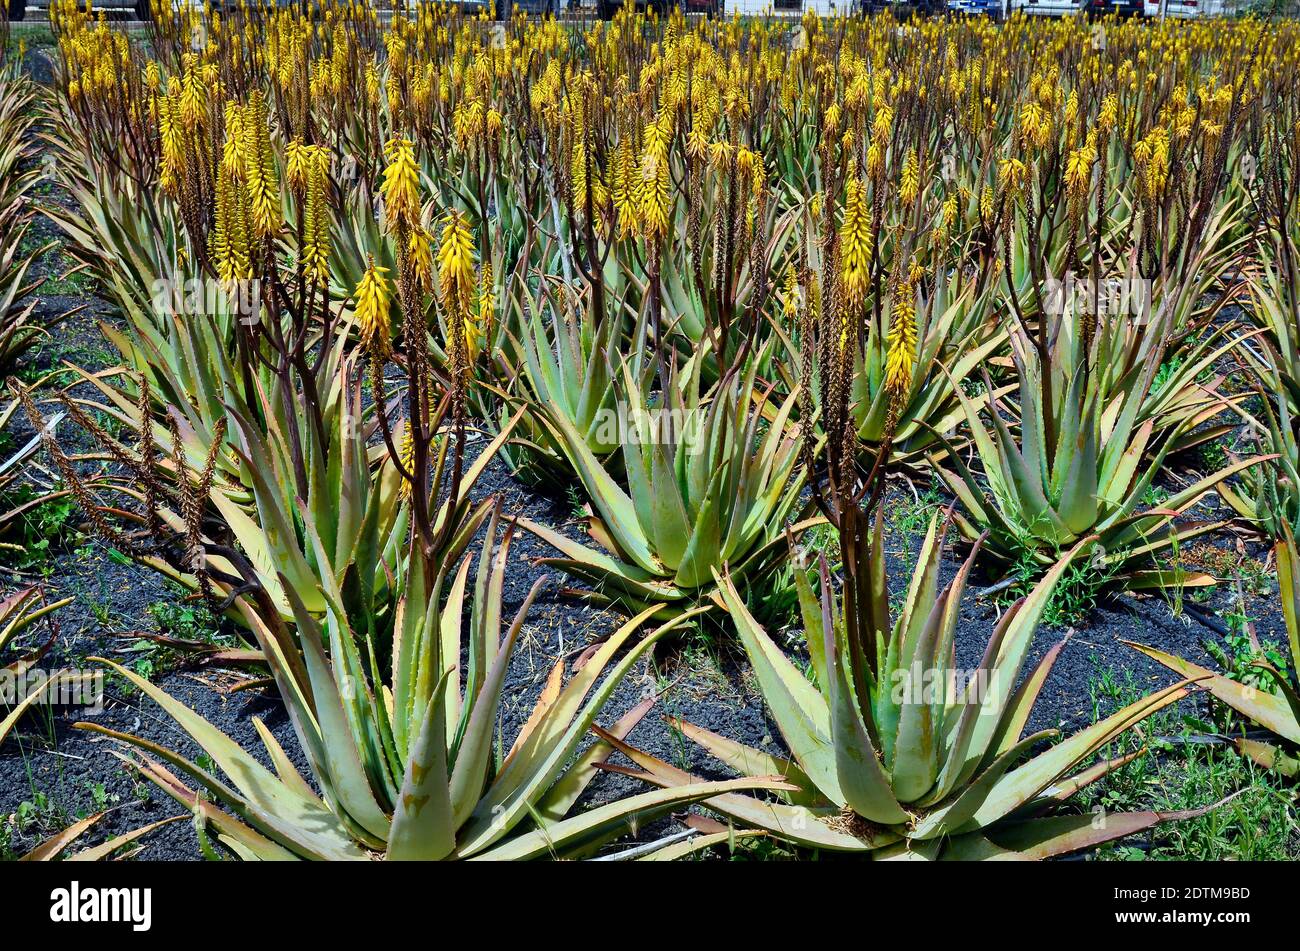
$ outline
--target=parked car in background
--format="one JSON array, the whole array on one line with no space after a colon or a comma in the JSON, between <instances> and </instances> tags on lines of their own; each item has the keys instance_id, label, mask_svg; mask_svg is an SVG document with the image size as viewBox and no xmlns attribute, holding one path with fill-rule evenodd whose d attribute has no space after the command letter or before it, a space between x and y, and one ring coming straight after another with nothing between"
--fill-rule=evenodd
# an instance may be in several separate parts
<instances>
[{"instance_id":1,"label":"parked car in background","mask_svg":"<svg viewBox=\"0 0 1300 951\"><path fill-rule=\"evenodd\" d=\"M569 0L498 0L496 10L498 18L502 18L516 8L531 15L559 14L570 6Z\"/></svg>"},{"instance_id":2,"label":"parked car in background","mask_svg":"<svg viewBox=\"0 0 1300 951\"><path fill-rule=\"evenodd\" d=\"M1144 0L1092 0L1088 5L1087 12L1089 16L1102 16L1113 12L1122 18L1144 15Z\"/></svg>"},{"instance_id":3,"label":"parked car in background","mask_svg":"<svg viewBox=\"0 0 1300 951\"><path fill-rule=\"evenodd\" d=\"M1144 0L1144 14L1149 17L1159 17L1162 13L1169 18L1187 19L1203 17L1225 16L1233 11L1225 0Z\"/></svg>"},{"instance_id":4,"label":"parked car in background","mask_svg":"<svg viewBox=\"0 0 1300 951\"><path fill-rule=\"evenodd\" d=\"M1079 15L1084 12L1092 0L1010 0L1008 12L1020 12L1026 15L1055 17Z\"/></svg>"},{"instance_id":5,"label":"parked car in background","mask_svg":"<svg viewBox=\"0 0 1300 951\"><path fill-rule=\"evenodd\" d=\"M893 12L897 18L902 19L914 14L924 16L941 13L949 7L945 0L860 0L849 7L864 15L868 15L889 10Z\"/></svg>"},{"instance_id":6,"label":"parked car in background","mask_svg":"<svg viewBox=\"0 0 1300 951\"><path fill-rule=\"evenodd\" d=\"M948 8L950 12L974 16L989 16L996 19L1003 17L1005 0L948 0Z\"/></svg>"},{"instance_id":7,"label":"parked car in background","mask_svg":"<svg viewBox=\"0 0 1300 951\"><path fill-rule=\"evenodd\" d=\"M1117 10L1122 17L1135 16L1144 16L1144 0L1110 0L1112 9Z\"/></svg>"},{"instance_id":8,"label":"parked car in background","mask_svg":"<svg viewBox=\"0 0 1300 951\"><path fill-rule=\"evenodd\" d=\"M723 0L636 0L635 6L638 11L654 10L662 14L673 8L681 8L686 14L695 14L716 15L721 13L723 8ZM595 5L601 19L610 19L623 5L622 0L597 0ZM733 9L743 13L746 12L743 2L738 5L733 3ZM773 5L769 2L764 4L764 9Z\"/></svg>"},{"instance_id":9,"label":"parked car in background","mask_svg":"<svg viewBox=\"0 0 1300 951\"><path fill-rule=\"evenodd\" d=\"M110 19L149 19L149 0L95 0L94 7L96 12L103 11ZM27 19L48 21L48 0L7 0L8 19L12 22L21 22Z\"/></svg>"}]
</instances>

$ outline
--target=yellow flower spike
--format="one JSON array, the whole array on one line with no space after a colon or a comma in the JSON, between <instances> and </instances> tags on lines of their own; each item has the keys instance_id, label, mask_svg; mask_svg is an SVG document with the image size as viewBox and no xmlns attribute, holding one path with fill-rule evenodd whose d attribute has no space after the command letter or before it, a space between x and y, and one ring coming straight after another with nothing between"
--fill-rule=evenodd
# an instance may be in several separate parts
<instances>
[{"instance_id":1,"label":"yellow flower spike","mask_svg":"<svg viewBox=\"0 0 1300 951\"><path fill-rule=\"evenodd\" d=\"M981 190L979 196L979 213L981 221L985 227L991 226L993 213L994 201L993 191L988 185L984 185Z\"/></svg>"},{"instance_id":2,"label":"yellow flower spike","mask_svg":"<svg viewBox=\"0 0 1300 951\"><path fill-rule=\"evenodd\" d=\"M423 291L431 293L434 288L434 260L431 234L424 227L415 227L410 233L407 249L411 272L417 284Z\"/></svg>"},{"instance_id":3,"label":"yellow flower spike","mask_svg":"<svg viewBox=\"0 0 1300 951\"><path fill-rule=\"evenodd\" d=\"M1048 146L1054 130L1049 113L1037 102L1029 102L1022 108L1020 119L1022 147L1027 149L1042 150Z\"/></svg>"},{"instance_id":4,"label":"yellow flower spike","mask_svg":"<svg viewBox=\"0 0 1300 951\"><path fill-rule=\"evenodd\" d=\"M209 237L209 253L220 281L228 285L241 278L246 268L236 215L236 199L233 193L235 186L229 177L223 176L218 179L215 197L215 209L213 229Z\"/></svg>"},{"instance_id":5,"label":"yellow flower spike","mask_svg":"<svg viewBox=\"0 0 1300 951\"><path fill-rule=\"evenodd\" d=\"M250 207L254 229L259 237L267 237L279 229L281 222L281 209L276 168L270 140L269 121L266 103L260 91L254 91L244 113L242 135L242 160L246 174Z\"/></svg>"},{"instance_id":6,"label":"yellow flower spike","mask_svg":"<svg viewBox=\"0 0 1300 951\"><path fill-rule=\"evenodd\" d=\"M452 211L445 217L437 256L439 268L439 286L444 305L449 315L463 315L468 309L475 285L473 238L464 215L458 211Z\"/></svg>"},{"instance_id":7,"label":"yellow flower spike","mask_svg":"<svg viewBox=\"0 0 1300 951\"><path fill-rule=\"evenodd\" d=\"M851 161L847 180L843 222L840 229L841 279L844 298L850 310L856 312L865 300L873 250L873 241L870 229L869 212L865 195L865 184L857 174L856 163Z\"/></svg>"},{"instance_id":8,"label":"yellow flower spike","mask_svg":"<svg viewBox=\"0 0 1300 951\"><path fill-rule=\"evenodd\" d=\"M626 135L620 140L615 153L610 159L611 168L609 177L612 187L612 199L618 223L618 237L622 239L634 233L638 226L638 212L640 201L640 180L630 140Z\"/></svg>"},{"instance_id":9,"label":"yellow flower spike","mask_svg":"<svg viewBox=\"0 0 1300 951\"><path fill-rule=\"evenodd\" d=\"M468 361L473 364L485 345L487 331L495 319L495 295L492 265L490 259L485 259L481 271L477 311L466 313L464 324Z\"/></svg>"},{"instance_id":10,"label":"yellow flower spike","mask_svg":"<svg viewBox=\"0 0 1300 951\"><path fill-rule=\"evenodd\" d=\"M959 210L958 201L958 195L954 193L948 196L944 203L942 211L943 220L943 224L946 229L951 229L957 223Z\"/></svg>"},{"instance_id":11,"label":"yellow flower spike","mask_svg":"<svg viewBox=\"0 0 1300 951\"><path fill-rule=\"evenodd\" d=\"M662 239L667 234L671 212L672 197L668 161L666 150L661 150L657 141L650 141L642 157L640 172L641 176L641 209L640 222L644 236L649 240Z\"/></svg>"},{"instance_id":12,"label":"yellow flower spike","mask_svg":"<svg viewBox=\"0 0 1300 951\"><path fill-rule=\"evenodd\" d=\"M920 174L919 162L916 151L913 147L907 154L900 177L899 194L900 201L905 205L910 205L916 198L919 192Z\"/></svg>"},{"instance_id":13,"label":"yellow flower spike","mask_svg":"<svg viewBox=\"0 0 1300 951\"><path fill-rule=\"evenodd\" d=\"M481 270L479 292L479 318L486 327L495 319L495 295L493 266L490 259L486 259L483 263Z\"/></svg>"},{"instance_id":14,"label":"yellow flower spike","mask_svg":"<svg viewBox=\"0 0 1300 951\"><path fill-rule=\"evenodd\" d=\"M888 349L885 372L885 387L890 396L890 412L896 417L910 389L917 342L917 330L915 318L915 292L913 280L910 276L896 288L892 304L889 330L887 336Z\"/></svg>"},{"instance_id":15,"label":"yellow flower spike","mask_svg":"<svg viewBox=\"0 0 1300 951\"><path fill-rule=\"evenodd\" d=\"M200 69L196 66L194 54L188 54L185 58L185 66L183 72L180 115L182 121L187 131L193 132L201 122L206 120L207 108L207 90Z\"/></svg>"},{"instance_id":16,"label":"yellow flower spike","mask_svg":"<svg viewBox=\"0 0 1300 951\"><path fill-rule=\"evenodd\" d=\"M419 181L413 146L410 140L403 137L390 139L384 149L389 163L384 170L381 191L387 224L390 232L403 228L415 230L419 225L422 205L419 190Z\"/></svg>"},{"instance_id":17,"label":"yellow flower spike","mask_svg":"<svg viewBox=\"0 0 1300 951\"><path fill-rule=\"evenodd\" d=\"M748 176L753 168L755 155L752 151L742 146L737 149L736 156L736 165L742 176Z\"/></svg>"},{"instance_id":18,"label":"yellow flower spike","mask_svg":"<svg viewBox=\"0 0 1300 951\"><path fill-rule=\"evenodd\" d=\"M687 135L686 153L693 161L700 161L706 158L708 151L708 138L703 128L703 123L697 120L692 126Z\"/></svg>"},{"instance_id":19,"label":"yellow flower spike","mask_svg":"<svg viewBox=\"0 0 1300 951\"><path fill-rule=\"evenodd\" d=\"M329 279L329 258L331 245L329 212L327 206L328 178L328 154L322 146L308 148L305 223L303 242L303 261L306 273L321 285L327 284Z\"/></svg>"},{"instance_id":20,"label":"yellow flower spike","mask_svg":"<svg viewBox=\"0 0 1300 951\"><path fill-rule=\"evenodd\" d=\"M1072 151L1068 156L1065 175L1068 196L1073 200L1077 200L1087 188L1090 180L1092 166L1096 159L1096 151L1095 140L1090 136L1084 145Z\"/></svg>"},{"instance_id":21,"label":"yellow flower spike","mask_svg":"<svg viewBox=\"0 0 1300 951\"><path fill-rule=\"evenodd\" d=\"M797 273L793 263L787 263L782 294L782 311L787 320L793 322L797 317L799 309L800 296Z\"/></svg>"},{"instance_id":22,"label":"yellow flower spike","mask_svg":"<svg viewBox=\"0 0 1300 951\"><path fill-rule=\"evenodd\" d=\"M871 134L873 139L887 142L892 132L894 115L893 110L888 104L882 104L874 117Z\"/></svg>"},{"instance_id":23,"label":"yellow flower spike","mask_svg":"<svg viewBox=\"0 0 1300 951\"><path fill-rule=\"evenodd\" d=\"M308 171L310 159L309 149L303 143L301 137L294 137L288 144L285 151L286 165L286 178L291 189L301 194L307 185Z\"/></svg>"},{"instance_id":24,"label":"yellow flower spike","mask_svg":"<svg viewBox=\"0 0 1300 951\"><path fill-rule=\"evenodd\" d=\"M375 362L382 362L391 355L390 290L388 281L384 276L389 270L375 264L372 256L368 256L368 267L354 293L355 314L363 346Z\"/></svg>"},{"instance_id":25,"label":"yellow flower spike","mask_svg":"<svg viewBox=\"0 0 1300 951\"><path fill-rule=\"evenodd\" d=\"M879 181L883 178L886 140L873 138L868 148L866 162L868 174L872 180Z\"/></svg>"},{"instance_id":26,"label":"yellow flower spike","mask_svg":"<svg viewBox=\"0 0 1300 951\"><path fill-rule=\"evenodd\" d=\"M411 420L407 419L403 425L402 432L398 445L399 460L402 470L408 473L413 473L415 464L414 428ZM412 483L403 478L399 488L399 497L403 499L410 499L412 490ZM430 446L430 452L435 456L440 451L439 438L435 436Z\"/></svg>"},{"instance_id":27,"label":"yellow flower spike","mask_svg":"<svg viewBox=\"0 0 1300 951\"><path fill-rule=\"evenodd\" d=\"M1118 119L1118 100L1114 94L1109 94L1103 100L1097 123L1099 130L1104 134L1108 133L1113 130Z\"/></svg>"},{"instance_id":28,"label":"yellow flower spike","mask_svg":"<svg viewBox=\"0 0 1300 951\"><path fill-rule=\"evenodd\" d=\"M579 217L584 217L590 212L589 201L589 169L591 165L588 149L586 124L583 109L580 104L569 113L570 176L572 204Z\"/></svg>"},{"instance_id":29,"label":"yellow flower spike","mask_svg":"<svg viewBox=\"0 0 1300 951\"><path fill-rule=\"evenodd\" d=\"M1003 161L999 168L999 187L1005 191L1007 199L1011 200L1019 196L1026 182L1027 176L1027 168L1023 162L1014 158L1008 158Z\"/></svg>"},{"instance_id":30,"label":"yellow flower spike","mask_svg":"<svg viewBox=\"0 0 1300 951\"><path fill-rule=\"evenodd\" d=\"M720 140L709 144L709 162L711 167L718 172L730 167L733 151L729 143Z\"/></svg>"},{"instance_id":31,"label":"yellow flower spike","mask_svg":"<svg viewBox=\"0 0 1300 951\"><path fill-rule=\"evenodd\" d=\"M161 101L158 119L160 144L162 156L160 182L163 189L170 194L175 194L185 165L184 129L179 114L178 97L169 95Z\"/></svg>"}]
</instances>

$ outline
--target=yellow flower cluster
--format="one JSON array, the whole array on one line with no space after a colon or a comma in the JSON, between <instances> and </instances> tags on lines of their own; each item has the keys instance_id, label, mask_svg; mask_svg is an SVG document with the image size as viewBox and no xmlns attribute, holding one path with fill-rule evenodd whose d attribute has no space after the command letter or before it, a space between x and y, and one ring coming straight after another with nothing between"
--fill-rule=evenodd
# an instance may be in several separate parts
<instances>
[{"instance_id":1,"label":"yellow flower cluster","mask_svg":"<svg viewBox=\"0 0 1300 951\"><path fill-rule=\"evenodd\" d=\"M383 174L382 194L387 222L390 229L396 232L413 230L419 227L422 214L419 184L419 173L416 163L413 143L407 138L393 138L386 144L385 153L389 163Z\"/></svg>"},{"instance_id":2,"label":"yellow flower cluster","mask_svg":"<svg viewBox=\"0 0 1300 951\"><path fill-rule=\"evenodd\" d=\"M857 174L855 165L850 166L846 187L843 222L840 231L841 279L844 300L850 311L858 310L865 299L870 272L873 249L873 239L870 226L870 212L866 198L866 185Z\"/></svg>"},{"instance_id":3,"label":"yellow flower cluster","mask_svg":"<svg viewBox=\"0 0 1300 951\"><path fill-rule=\"evenodd\" d=\"M61 60L58 114L99 175L129 181L120 194L158 193L156 205L177 224L176 258L227 283L262 277L327 298L333 311L350 309L369 353L391 357L393 319L443 335L449 359L473 364L498 321L507 332L520 309L511 298L521 274L613 288L629 313L657 303L698 344L704 317L801 319L816 310L817 328L889 349L884 385L896 390L911 373L920 289L913 265L943 281L1010 268L1017 293L1026 294L1027 223L1041 211L1043 252L1066 267L1086 266L1097 223L1135 216L1142 255L1158 256L1193 216L1189 200L1219 154L1270 163L1264 139L1284 141L1294 123L1300 29L1292 23L1106 23L1106 50L1098 49L1088 23L1015 17L1005 24L936 19L901 25L889 17L703 20L624 11L605 24L519 18L499 27L447 4L422 3L381 20L369 5L327 0L309 10L249 0L250 16L224 19L204 10L157 4L159 45L151 49L63 0L53 1ZM1227 172L1242 205L1250 194L1235 163ZM879 386L882 360L864 361Z\"/></svg>"},{"instance_id":4,"label":"yellow flower cluster","mask_svg":"<svg viewBox=\"0 0 1300 951\"><path fill-rule=\"evenodd\" d=\"M890 394L891 406L897 407L908 396L916 354L917 336L914 275L910 275L899 283L893 297L887 341L887 353L885 375L885 389Z\"/></svg>"},{"instance_id":5,"label":"yellow flower cluster","mask_svg":"<svg viewBox=\"0 0 1300 951\"><path fill-rule=\"evenodd\" d=\"M381 362L387 358L391 352L390 287L385 275L389 272L387 268L376 265L372 256L368 261L364 275L354 294L355 314L363 346L374 361Z\"/></svg>"}]
</instances>

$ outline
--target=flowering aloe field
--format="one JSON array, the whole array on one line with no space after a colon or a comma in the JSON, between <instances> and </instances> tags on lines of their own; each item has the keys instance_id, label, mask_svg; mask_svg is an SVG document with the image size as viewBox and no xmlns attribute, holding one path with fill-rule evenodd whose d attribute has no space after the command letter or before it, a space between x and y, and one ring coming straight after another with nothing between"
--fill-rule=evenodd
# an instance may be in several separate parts
<instances>
[{"instance_id":1,"label":"flowering aloe field","mask_svg":"<svg viewBox=\"0 0 1300 951\"><path fill-rule=\"evenodd\" d=\"M626 6L610 19L491 18L437 2L382 12L364 3L155 7L138 26L53 0L47 25L0 27L0 845L4 859L991 859L1300 859L1300 471L1300 25L1290 20L691 17Z\"/></svg>"}]
</instances>

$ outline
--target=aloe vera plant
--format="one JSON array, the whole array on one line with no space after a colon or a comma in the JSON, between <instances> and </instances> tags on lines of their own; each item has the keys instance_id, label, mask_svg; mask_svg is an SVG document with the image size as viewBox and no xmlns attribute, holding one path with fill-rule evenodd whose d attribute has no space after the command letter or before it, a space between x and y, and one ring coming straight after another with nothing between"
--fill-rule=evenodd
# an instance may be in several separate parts
<instances>
[{"instance_id":1,"label":"aloe vera plant","mask_svg":"<svg viewBox=\"0 0 1300 951\"><path fill-rule=\"evenodd\" d=\"M796 509L802 477L796 473L799 446L786 427L798 392L777 406L757 389L753 366L705 395L694 366L668 372L662 406L652 406L644 385L636 381L626 364L618 414L605 416L603 424L622 436L626 491L596 457L582 434L562 412L541 415L581 480L594 509L589 531L610 554L595 551L531 520L520 524L561 552L561 557L544 560L592 584L591 598L618 603L634 611L650 604L666 605L665 610L679 611L704 602L714 585L713 572L726 564L741 583L757 583L782 559L786 524ZM797 534L808 524L801 521L791 529Z\"/></svg>"},{"instance_id":2,"label":"aloe vera plant","mask_svg":"<svg viewBox=\"0 0 1300 951\"><path fill-rule=\"evenodd\" d=\"M1300 675L1300 551L1288 524L1280 523L1282 539L1274 546L1281 611L1287 633L1291 668L1289 673L1262 662L1260 666L1269 683L1264 687L1252 686L1211 671L1155 647L1130 642L1131 646L1184 677L1193 678L1216 698L1248 720L1267 729L1284 742L1271 743L1245 737L1233 738L1238 750L1263 766L1289 776L1300 776L1300 695L1295 678Z\"/></svg>"},{"instance_id":3,"label":"aloe vera plant","mask_svg":"<svg viewBox=\"0 0 1300 951\"><path fill-rule=\"evenodd\" d=\"M1180 405L1175 423L1158 436L1161 426L1149 403L1159 369L1156 360L1136 361L1122 378L1111 377L1105 369L1110 363L1096 347L1111 338L1103 329L1097 332L1094 346L1077 351L1067 341L1082 331L1063 327L1046 358L1020 328L1013 329L1011 340L1019 379L1017 411L995 398L986 410L959 391L973 443L982 467L987 489L956 452L949 452L952 469L935 466L966 512L956 520L967 538L976 539L987 529L989 551L1009 563L1026 555L1041 572L1084 536L1097 535L1101 559L1118 581L1133 586L1166 583L1169 573L1154 567L1153 557L1222 523L1181 524L1175 521L1205 495L1230 477L1263 461L1266 456L1239 460L1178 491L1160 506L1144 508L1144 498L1168 456L1191 429L1229 404L1219 397L1195 406ZM1179 573L1184 583L1195 583L1197 578ZM1010 427L1018 419L1019 435Z\"/></svg>"},{"instance_id":4,"label":"aloe vera plant","mask_svg":"<svg viewBox=\"0 0 1300 951\"><path fill-rule=\"evenodd\" d=\"M30 234L33 217L29 194L41 174L40 169L23 167L35 155L34 142L38 120L36 87L8 62L0 65L0 373L8 375L23 355L41 342L67 314L42 317L36 313L39 299L32 296L45 281L32 277L32 264L47 248L30 246Z\"/></svg>"},{"instance_id":5,"label":"aloe vera plant","mask_svg":"<svg viewBox=\"0 0 1300 951\"><path fill-rule=\"evenodd\" d=\"M618 432L605 424L617 405L616 381L621 371L622 322L615 314L597 315L590 301L577 302L562 289L548 291L544 288L536 301L524 290L520 292L518 334L507 338L514 353L511 365L515 374L515 390L526 405L537 408L524 418L520 434L507 448L513 469L533 478L551 478L571 472L562 444L556 442L550 427L532 417L538 413L562 415L569 428L580 434L591 454L603 463L619 450Z\"/></svg>"},{"instance_id":6,"label":"aloe vera plant","mask_svg":"<svg viewBox=\"0 0 1300 951\"><path fill-rule=\"evenodd\" d=\"M1297 420L1300 404L1300 299L1293 284L1284 277L1283 261L1295 261L1295 244L1278 235L1280 253L1249 281L1253 317L1260 326L1258 334L1241 340L1238 351L1255 378L1259 398L1257 412L1245 406L1234 407L1261 448L1277 457L1267 465L1255 468L1239 482L1223 485L1219 492L1236 513L1273 539L1283 539L1285 530L1300 531L1300 425Z\"/></svg>"},{"instance_id":7,"label":"aloe vera plant","mask_svg":"<svg viewBox=\"0 0 1300 951\"><path fill-rule=\"evenodd\" d=\"M26 630L73 601L71 597L47 603L40 588L32 585L0 600L0 652L4 652L8 646ZM0 720L0 746L33 707L47 700L57 691L78 689L92 680L84 671L62 670L55 672L24 696L10 699L14 701ZM58 860L70 847L99 823L108 813L101 811L80 819L40 842L16 859L27 862ZM110 838L100 844L81 849L66 858L77 861L98 861L109 857L159 828L183 818L178 816L151 823ZM53 646L54 635L47 641L18 659L0 666L7 684L24 683L27 673L34 668Z\"/></svg>"},{"instance_id":8,"label":"aloe vera plant","mask_svg":"<svg viewBox=\"0 0 1300 951\"><path fill-rule=\"evenodd\" d=\"M540 579L503 635L501 600L512 529L497 544L495 515L480 560L467 623L463 618L471 560L468 556L452 571L445 589L414 557L392 619L391 641L348 622L337 580L327 576L321 594L328 603L322 622L309 611L293 588L286 588L297 619L301 651L284 643L249 610L320 794L300 775L269 730L254 721L274 768L270 770L204 719L129 669L102 660L161 706L206 753L227 779L143 738L122 734L90 722L78 725L135 747L128 759L159 788L195 812L202 848L215 853L213 840L241 859L518 859L583 856L628 828L679 806L744 786L784 788L778 779L708 782L673 790L656 790L569 815L609 747L578 748L602 706L638 659L682 619L635 638L655 610L648 609L619 628L566 683L564 658L558 660L532 713L509 749L495 747L506 672ZM613 728L624 734L636 721L632 716Z\"/></svg>"},{"instance_id":9,"label":"aloe vera plant","mask_svg":"<svg viewBox=\"0 0 1300 951\"><path fill-rule=\"evenodd\" d=\"M799 575L799 595L810 664L802 671L754 618L729 579L721 576L718 600L729 612L791 757L754 749L681 720L671 721L684 735L742 774L784 776L798 791L780 793L774 803L741 794L706 799L705 805L743 825L810 848L869 853L878 858L1044 858L1089 847L1179 816L1149 812L1113 815L1099 829L1090 816L1059 811L1073 795L1128 759L1085 765L1101 749L1134 724L1185 695L1184 683L1166 688L1055 744L1052 729L1024 734L1033 706L1065 642L1058 644L1022 679L1025 661L1045 605L1062 573L1095 540L1086 538L998 620L977 670L958 671L954 651L956 624L973 555L944 589L938 587L943 528L936 514L924 541L900 611L891 623L884 564L883 521L878 518L856 552L857 580L837 596L824 558L817 571ZM669 789L695 781L687 772L606 736L636 764L633 774Z\"/></svg>"},{"instance_id":10,"label":"aloe vera plant","mask_svg":"<svg viewBox=\"0 0 1300 951\"><path fill-rule=\"evenodd\" d=\"M7 493L25 471L26 466L37 453L43 438L52 437L63 418L63 414L56 414L45 423L44 434L38 433L0 461L0 497ZM19 550L20 546L3 538L16 524L22 515L50 500L67 494L66 490L40 493L0 512L0 549ZM0 431L5 429L19 406L19 400L14 399L0 410Z\"/></svg>"},{"instance_id":11,"label":"aloe vera plant","mask_svg":"<svg viewBox=\"0 0 1300 951\"><path fill-rule=\"evenodd\" d=\"M1279 539L1300 529L1300 436L1293 403L1282 387L1281 378L1273 368L1262 368L1261 379L1273 381L1269 389L1260 388L1259 411L1253 414L1240 406L1237 410L1254 436L1258 447L1273 456L1266 464L1257 466L1242 476L1241 480L1220 485L1218 493L1236 514L1270 538Z\"/></svg>"},{"instance_id":12,"label":"aloe vera plant","mask_svg":"<svg viewBox=\"0 0 1300 951\"><path fill-rule=\"evenodd\" d=\"M163 486L156 486L151 512L185 544L144 559L184 583L204 589L245 624L290 713L319 794L292 768L277 741L261 730L274 773L194 713L142 679L132 680L175 719L218 765L228 781L150 742L121 734L142 774L197 813L203 849L225 848L241 858L524 858L585 853L622 830L631 817L646 818L713 792L710 784L682 796L654 792L577 816L565 817L594 771L573 759L601 705L640 656L671 624L619 657L657 606L627 624L566 684L559 664L537 709L512 749L494 749L506 671L537 586L505 633L500 603L513 528L497 546L499 509L470 495L480 473L511 433L509 422L473 462L465 460L466 429L455 414L456 392L442 393L423 364L408 368L406 417L391 428L394 404L382 395L365 410L356 354L325 364L333 376L285 417L272 409L259 419L232 400L233 430L226 439L252 496L243 504L215 488L182 498L177 512ZM488 539L470 596L468 544L486 522ZM219 516L207 524L194 514L206 499ZM211 453L203 474L177 480L210 485Z\"/></svg>"},{"instance_id":13,"label":"aloe vera plant","mask_svg":"<svg viewBox=\"0 0 1300 951\"><path fill-rule=\"evenodd\" d=\"M175 816L160 820L112 837L97 845L84 847L68 855L63 854L109 814L106 812L97 812L73 823L63 830L50 836L16 859L22 862L40 862L63 861L90 862L107 860L117 857L129 857L132 853L122 851L162 827L183 820L186 816Z\"/></svg>"},{"instance_id":14,"label":"aloe vera plant","mask_svg":"<svg viewBox=\"0 0 1300 951\"><path fill-rule=\"evenodd\" d=\"M51 602L47 600L44 590L38 586L29 586L0 599L0 659L23 633L31 628L44 618L51 617L54 613L74 600L71 596ZM36 666L54 644L55 635L52 631L49 638L17 659L3 664L0 668L0 673L8 677L19 677ZM15 716L6 719L6 726L0 730L0 742L21 714L20 709Z\"/></svg>"}]
</instances>

